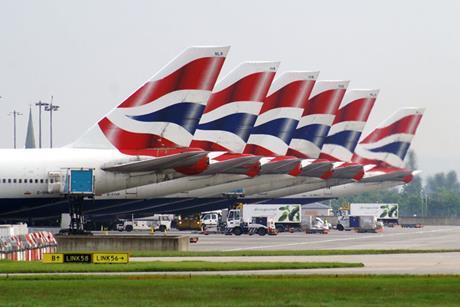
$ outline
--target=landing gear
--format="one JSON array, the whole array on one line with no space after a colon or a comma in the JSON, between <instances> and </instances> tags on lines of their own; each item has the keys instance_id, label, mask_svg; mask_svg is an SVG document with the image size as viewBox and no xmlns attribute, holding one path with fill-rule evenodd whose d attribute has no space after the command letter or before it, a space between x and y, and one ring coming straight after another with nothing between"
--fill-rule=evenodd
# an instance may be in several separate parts
<instances>
[{"instance_id":1,"label":"landing gear","mask_svg":"<svg viewBox=\"0 0 460 307\"><path fill-rule=\"evenodd\" d=\"M68 197L69 209L70 221L69 228L60 232L63 233L67 233L70 235L91 235L91 232L85 231L84 226L83 206L84 198L83 196L75 196L73 195Z\"/></svg>"}]
</instances>

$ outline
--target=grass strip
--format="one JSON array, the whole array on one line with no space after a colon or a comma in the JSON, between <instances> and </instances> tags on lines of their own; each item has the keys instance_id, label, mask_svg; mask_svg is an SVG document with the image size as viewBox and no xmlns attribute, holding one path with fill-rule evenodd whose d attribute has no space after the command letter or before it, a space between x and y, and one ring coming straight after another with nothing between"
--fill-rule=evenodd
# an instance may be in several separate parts
<instances>
[{"instance_id":1,"label":"grass strip","mask_svg":"<svg viewBox=\"0 0 460 307\"><path fill-rule=\"evenodd\" d=\"M429 306L433 305L456 306L460 300L460 285L458 277L450 276L278 276L260 276L256 277L240 276L147 276L87 277L82 276L60 277L37 276L24 278L18 277L0 279L0 301L3 306L111 306L117 305L136 306L304 306L312 305L317 306Z\"/></svg>"},{"instance_id":2,"label":"grass strip","mask_svg":"<svg viewBox=\"0 0 460 307\"><path fill-rule=\"evenodd\" d=\"M138 262L133 262L126 264L55 264L47 264L39 262L24 262L0 261L0 273L41 273L74 272L165 272L172 271L176 272L181 271L229 271L252 270L268 270L301 269L334 268L357 267L363 267L362 263L323 262L218 262L196 261L168 261Z\"/></svg>"},{"instance_id":3,"label":"grass strip","mask_svg":"<svg viewBox=\"0 0 460 307\"><path fill-rule=\"evenodd\" d=\"M375 254L403 254L432 253L460 252L460 249L364 249L360 250L356 249L352 250L338 250L259 250L237 251L188 251L184 252L178 251L133 251L129 253L133 257L188 257L192 256L203 257L242 256L319 256L342 255L352 255Z\"/></svg>"}]
</instances>

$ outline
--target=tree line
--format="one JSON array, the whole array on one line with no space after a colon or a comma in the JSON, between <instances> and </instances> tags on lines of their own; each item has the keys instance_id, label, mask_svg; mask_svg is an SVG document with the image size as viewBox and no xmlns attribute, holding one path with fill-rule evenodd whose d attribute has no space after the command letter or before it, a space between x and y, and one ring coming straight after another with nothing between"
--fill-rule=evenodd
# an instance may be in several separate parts
<instances>
[{"instance_id":1,"label":"tree line","mask_svg":"<svg viewBox=\"0 0 460 307\"><path fill-rule=\"evenodd\" d=\"M416 175L410 183L402 187L386 190L368 192L347 197L343 197L331 202L334 209L338 209L343 203L399 203L399 216L419 216L442 217L460 217L460 185L456 171L452 170L446 173L442 172L430 176L423 180L420 176ZM406 165L408 169L417 170L417 161L415 152L409 152Z\"/></svg>"}]
</instances>

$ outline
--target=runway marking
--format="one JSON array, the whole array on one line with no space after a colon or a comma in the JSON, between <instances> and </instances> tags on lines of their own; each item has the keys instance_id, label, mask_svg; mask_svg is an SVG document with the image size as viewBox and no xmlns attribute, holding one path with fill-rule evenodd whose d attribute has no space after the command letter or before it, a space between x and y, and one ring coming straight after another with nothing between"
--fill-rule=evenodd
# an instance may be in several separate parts
<instances>
[{"instance_id":1,"label":"runway marking","mask_svg":"<svg viewBox=\"0 0 460 307\"><path fill-rule=\"evenodd\" d=\"M448 229L440 229L425 231L424 230L417 232L404 233L382 234L354 237L342 238L336 239L332 239L317 241L291 243L272 245L258 246L238 248L223 250L226 251L235 251L250 250L270 248L283 247L303 245L316 244L328 242L348 241L366 239L370 238L393 237L405 235L422 234L441 232L445 232L454 230L458 230L458 228L450 228Z\"/></svg>"}]
</instances>

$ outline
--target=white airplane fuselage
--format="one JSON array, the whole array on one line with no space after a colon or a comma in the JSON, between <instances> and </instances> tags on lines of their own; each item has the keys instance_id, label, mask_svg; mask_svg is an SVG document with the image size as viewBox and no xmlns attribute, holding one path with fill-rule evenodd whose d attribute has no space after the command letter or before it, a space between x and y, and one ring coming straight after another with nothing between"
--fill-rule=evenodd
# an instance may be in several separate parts
<instances>
[{"instance_id":1,"label":"white airplane fuselage","mask_svg":"<svg viewBox=\"0 0 460 307\"><path fill-rule=\"evenodd\" d=\"M166 174L150 172L136 173L125 173L104 171L101 167L108 162L129 159L133 156L124 155L117 150L107 149L87 149L65 148L58 148L54 149L0 149L0 198L57 198L63 196L57 191L49 191L50 173L64 173L70 169L93 169L95 189L95 194L99 195L105 193L161 181L165 179Z\"/></svg>"}]
</instances>

